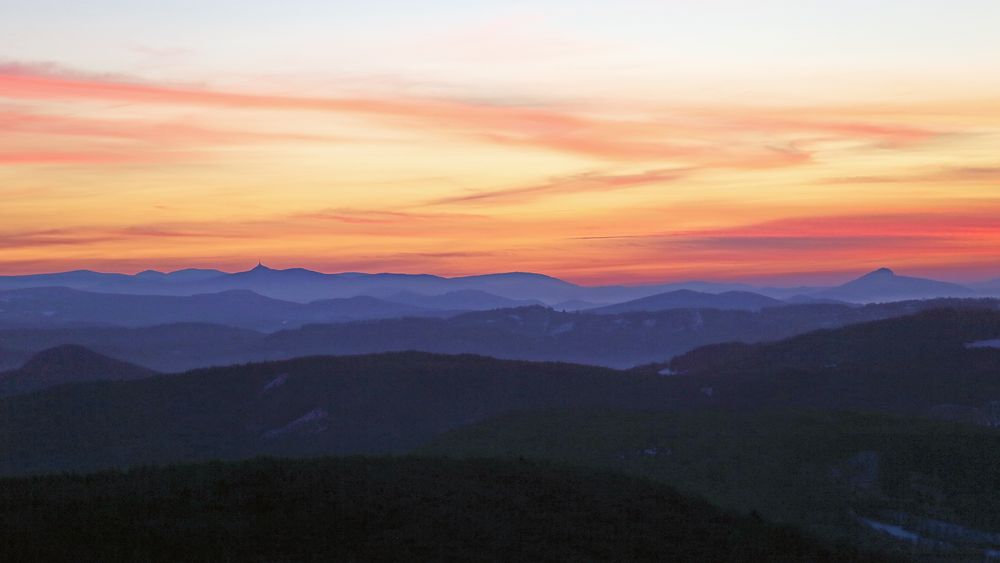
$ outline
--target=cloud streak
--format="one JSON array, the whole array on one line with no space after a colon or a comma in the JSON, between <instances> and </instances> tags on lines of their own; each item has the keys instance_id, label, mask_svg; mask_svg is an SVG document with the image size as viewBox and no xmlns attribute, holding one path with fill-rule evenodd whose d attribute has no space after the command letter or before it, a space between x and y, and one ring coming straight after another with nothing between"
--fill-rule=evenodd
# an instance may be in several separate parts
<instances>
[{"instance_id":1,"label":"cloud streak","mask_svg":"<svg viewBox=\"0 0 1000 563\"><path fill-rule=\"evenodd\" d=\"M131 119L98 119L20 112L0 111L0 127L6 134L35 134L86 138L131 140L150 144L182 146L200 145L235 144L275 141L318 141L327 142L339 139L332 137L294 133L279 133L218 129L182 122L161 122Z\"/></svg>"},{"instance_id":2,"label":"cloud streak","mask_svg":"<svg viewBox=\"0 0 1000 563\"><path fill-rule=\"evenodd\" d=\"M612 161L682 162L691 165L752 169L795 165L810 161L811 154L799 144L769 137L797 134L824 135L853 139L876 139L892 144L919 142L937 135L932 131L889 124L794 119L770 116L750 118L726 113L693 112L689 115L617 118L564 108L500 105L460 100L303 97L215 91L202 88L131 82L112 77L91 76L47 67L36 68L24 65L0 66L0 97L38 101L100 100L126 103L268 110L324 112L363 116L396 126L461 136L499 145L533 147ZM733 140L734 131L746 138Z\"/></svg>"},{"instance_id":3,"label":"cloud streak","mask_svg":"<svg viewBox=\"0 0 1000 563\"><path fill-rule=\"evenodd\" d=\"M522 202L545 196L614 191L643 186L674 182L687 176L691 170L679 169L675 170L652 170L631 174L608 175L597 172L588 172L565 177L554 178L540 184L474 193L470 194L443 198L431 201L428 205L448 205L455 204L486 205Z\"/></svg>"},{"instance_id":4,"label":"cloud streak","mask_svg":"<svg viewBox=\"0 0 1000 563\"><path fill-rule=\"evenodd\" d=\"M854 176L827 179L825 183L834 184L907 184L930 183L1000 183L1000 166L967 166L963 167L945 167L911 173L890 175Z\"/></svg>"},{"instance_id":5,"label":"cloud streak","mask_svg":"<svg viewBox=\"0 0 1000 563\"><path fill-rule=\"evenodd\" d=\"M94 165L155 163L174 162L192 158L191 154L186 153L149 150L134 151L94 150L89 151L69 150L22 150L18 151L0 151L0 165L10 166L25 165Z\"/></svg>"}]
</instances>

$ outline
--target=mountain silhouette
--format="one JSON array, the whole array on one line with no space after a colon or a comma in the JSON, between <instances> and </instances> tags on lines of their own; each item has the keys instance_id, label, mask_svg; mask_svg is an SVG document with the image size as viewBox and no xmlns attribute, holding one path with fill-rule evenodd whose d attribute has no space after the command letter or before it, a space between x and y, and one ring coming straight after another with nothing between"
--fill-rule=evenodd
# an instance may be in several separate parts
<instances>
[{"instance_id":1,"label":"mountain silhouette","mask_svg":"<svg viewBox=\"0 0 1000 563\"><path fill-rule=\"evenodd\" d=\"M40 352L18 369L0 374L0 394L11 394L26 393L62 384L103 380L129 380L149 377L157 373L149 369L108 357L78 345L63 345Z\"/></svg>"},{"instance_id":2,"label":"mountain silhouette","mask_svg":"<svg viewBox=\"0 0 1000 563\"><path fill-rule=\"evenodd\" d=\"M878 302L934 298L1000 294L1000 284L984 282L973 289L961 285L896 275L887 269L881 269L839 287L764 287L735 282L686 281L659 284L584 286L542 274L527 272L512 272L452 277L418 274L346 272L329 274L302 268L276 269L259 262L255 267L241 272L229 273L208 269L189 269L166 273L148 270L135 275L104 273L82 270L60 273L16 276L0 276L0 290L47 287L62 287L84 291L136 295L189 296L245 289L273 299L303 303L321 300L367 296L385 299L402 293L434 296L467 291L483 292L517 302L539 302L563 309L582 309L589 303L602 306L632 301L660 294L684 290L716 295L732 292L749 292L776 299L825 301ZM486 305L474 305L477 310Z\"/></svg>"},{"instance_id":3,"label":"mountain silhouette","mask_svg":"<svg viewBox=\"0 0 1000 563\"><path fill-rule=\"evenodd\" d=\"M928 299L946 297L969 297L977 294L970 288L957 284L916 277L900 276L888 268L880 268L842 285L812 294L813 297L839 300L860 303L899 301L917 299Z\"/></svg>"},{"instance_id":4,"label":"mountain silhouette","mask_svg":"<svg viewBox=\"0 0 1000 563\"><path fill-rule=\"evenodd\" d=\"M247 289L231 289L215 293L186 296L116 294L89 292L59 287L41 287L0 291L0 326L12 327L93 326L146 326L160 324L198 322L269 331L295 327L310 323L324 323L408 316L441 316L443 312L401 303L394 303L368 296L323 300L305 304L266 297Z\"/></svg>"}]
</instances>

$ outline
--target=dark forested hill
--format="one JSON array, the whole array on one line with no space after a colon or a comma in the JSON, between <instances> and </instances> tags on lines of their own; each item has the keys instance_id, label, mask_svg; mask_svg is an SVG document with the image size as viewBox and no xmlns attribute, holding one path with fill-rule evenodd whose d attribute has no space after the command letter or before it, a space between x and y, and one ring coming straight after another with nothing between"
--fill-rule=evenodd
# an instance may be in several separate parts
<instances>
[{"instance_id":1,"label":"dark forested hill","mask_svg":"<svg viewBox=\"0 0 1000 563\"><path fill-rule=\"evenodd\" d=\"M973 344L1000 338L1000 310L946 309L929 311L915 315L813 332L778 342L763 344L723 344L700 348L671 361L668 368L651 367L674 374L675 394L690 406L793 406L823 408L845 408L947 416L1000 425L1000 352L998 348Z\"/></svg>"},{"instance_id":2,"label":"dark forested hill","mask_svg":"<svg viewBox=\"0 0 1000 563\"><path fill-rule=\"evenodd\" d=\"M755 518L727 515L704 502L681 496L666 486L624 476L525 462L355 458L296 461L263 459L246 462L134 470L130 472L0 481L0 517L5 561L310 561L686 561L694 562L737 561L875 561L846 550L830 549L792 529L771 526Z\"/></svg>"},{"instance_id":3,"label":"dark forested hill","mask_svg":"<svg viewBox=\"0 0 1000 563\"><path fill-rule=\"evenodd\" d=\"M613 470L659 481L728 509L744 512L757 511L767 520L795 524L825 539L912 553L934 554L930 561L981 561L986 550L1000 549L1000 431L928 420L848 413L794 412L738 413L720 411L660 413L597 411L567 411L511 414L446 433L418 451L422 454L474 458L525 458ZM887 525L897 528L902 542L882 533Z\"/></svg>"},{"instance_id":4,"label":"dark forested hill","mask_svg":"<svg viewBox=\"0 0 1000 563\"><path fill-rule=\"evenodd\" d=\"M442 356L415 352L351 357L322 357L208 369L126 382L98 382L64 386L32 394L0 398L0 474L92 469L202 459L237 458L263 454L302 455L404 452L449 429L512 410L588 406L627 408L658 408L667 404L667 381L660 376L626 373L602 368L564 364L506 361L474 356Z\"/></svg>"}]
</instances>

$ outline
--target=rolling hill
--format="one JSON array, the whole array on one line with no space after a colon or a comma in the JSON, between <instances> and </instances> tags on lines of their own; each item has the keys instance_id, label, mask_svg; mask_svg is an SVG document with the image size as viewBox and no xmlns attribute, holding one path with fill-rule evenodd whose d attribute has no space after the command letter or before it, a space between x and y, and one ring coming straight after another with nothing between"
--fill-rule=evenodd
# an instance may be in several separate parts
<instances>
[{"instance_id":1,"label":"rolling hill","mask_svg":"<svg viewBox=\"0 0 1000 563\"><path fill-rule=\"evenodd\" d=\"M602 368L564 364L503 361L484 357L402 353L345 357L321 357L197 370L182 374L119 382L104 381L57 387L31 394L0 398L0 474L24 474L69 470L75 471L183 461L244 458L259 455L311 455L406 452L444 431L511 410L587 406L630 408L658 408L666 405L667 381L657 375L631 374Z\"/></svg>"},{"instance_id":2,"label":"rolling hill","mask_svg":"<svg viewBox=\"0 0 1000 563\"><path fill-rule=\"evenodd\" d=\"M49 348L65 345L81 345L102 354L164 372L184 371L195 368L244 362L248 360L248 351L265 336L261 332L218 325L195 323L174 324L135 328L113 327L60 328L42 329L0 329L0 369L12 369L20 366L35 354Z\"/></svg>"},{"instance_id":3,"label":"rolling hill","mask_svg":"<svg viewBox=\"0 0 1000 563\"><path fill-rule=\"evenodd\" d=\"M386 301L410 305L416 307L452 311L473 311L522 307L542 304L536 300L517 300L500 297L481 290L460 290L434 295L427 295L408 292L402 292L382 298Z\"/></svg>"},{"instance_id":4,"label":"rolling hill","mask_svg":"<svg viewBox=\"0 0 1000 563\"><path fill-rule=\"evenodd\" d=\"M1000 349L972 345L1000 337L1000 311L993 309L939 309L908 316L807 333L778 342L759 344L730 343L703 347L673 359L668 365L647 368L673 374L676 397L686 405L740 407L785 406L831 409L853 409L927 415L966 412L969 416L990 419L994 402L1000 401Z\"/></svg>"},{"instance_id":5,"label":"rolling hill","mask_svg":"<svg viewBox=\"0 0 1000 563\"><path fill-rule=\"evenodd\" d=\"M309 355L336 355L414 350L442 353L474 353L510 359L575 362L623 368L666 360L704 345L732 341L755 342L778 340L817 329L900 316L939 307L995 309L998 302L989 300L935 300L860 306L823 304L770 307L759 311L675 310L615 314L567 313L536 307L473 312L446 318L399 318L332 324L312 324L269 334L203 323L185 323L128 329L112 327L0 330L0 369L16 367L36 352L63 344L78 344L110 356L161 371L174 372L194 368L253 361L278 360Z\"/></svg>"},{"instance_id":6,"label":"rolling hill","mask_svg":"<svg viewBox=\"0 0 1000 563\"><path fill-rule=\"evenodd\" d=\"M1000 336L1000 312L989 310L932 310L916 315L820 331L769 344L724 344L701 348L664 364L654 364L624 372L582 365L509 361L470 355L446 356L412 352L354 356L320 357L206 369L127 382L101 382L68 386L0 400L8 443L0 445L0 472L97 467L263 454L390 453L404 451L441 432L511 410L598 406L632 409L698 410L723 408L745 410L785 408L842 409L929 416L1000 426L1000 349L968 345ZM32 447L39 442L50 446L42 451Z\"/></svg>"},{"instance_id":7,"label":"rolling hill","mask_svg":"<svg viewBox=\"0 0 1000 563\"><path fill-rule=\"evenodd\" d=\"M764 308L760 311L674 310L601 315L587 312L567 313L539 307L532 307L468 313L445 319L423 318L395 319L333 325L310 325L269 335L256 347L254 359L273 360L305 355L369 353L412 350L440 353L473 353L502 358L544 361L563 361L623 368L667 359L706 344L730 341L758 342L782 339L814 330L903 315L938 307L996 308L996 302L987 300L945 301L908 302L858 307L839 305L806 305Z\"/></svg>"},{"instance_id":8,"label":"rolling hill","mask_svg":"<svg viewBox=\"0 0 1000 563\"><path fill-rule=\"evenodd\" d=\"M63 384L105 380L114 381L138 379L153 376L156 372L142 367L124 362L99 354L80 346L64 345L38 353L18 369L0 373L0 396L31 392Z\"/></svg>"}]
</instances>

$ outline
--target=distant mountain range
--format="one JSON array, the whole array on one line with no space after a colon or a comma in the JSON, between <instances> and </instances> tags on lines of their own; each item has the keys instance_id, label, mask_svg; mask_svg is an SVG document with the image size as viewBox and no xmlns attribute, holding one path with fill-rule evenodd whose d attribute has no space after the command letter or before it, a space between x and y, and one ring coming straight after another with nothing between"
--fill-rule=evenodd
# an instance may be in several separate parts
<instances>
[{"instance_id":1,"label":"distant mountain range","mask_svg":"<svg viewBox=\"0 0 1000 563\"><path fill-rule=\"evenodd\" d=\"M230 273L208 269L165 273L148 271L133 275L100 273L85 270L60 273L17 276L0 276L0 290L42 287L63 287L85 291L108 293L187 296L245 289L275 299L305 303L319 300L355 297L363 295L429 308L475 310L539 302L572 309L615 304L680 290L712 294L731 292L749 292L780 300L808 298L862 303L932 298L1000 295L1000 280L967 286L897 275L884 268L837 287L760 287L742 283L718 283L699 281L631 286L581 286L541 274L517 272L448 278L434 275L345 273L327 274L299 268L279 270L259 265L249 271Z\"/></svg>"},{"instance_id":2,"label":"distant mountain range","mask_svg":"<svg viewBox=\"0 0 1000 563\"><path fill-rule=\"evenodd\" d=\"M310 323L326 323L411 316L444 316L457 313L365 296L320 300L304 304L265 297L249 290L229 290L218 293L187 296L112 294L57 287L40 287L0 291L0 327L40 328L62 326L125 326L132 327L191 322L210 323L266 331L296 327Z\"/></svg>"},{"instance_id":3,"label":"distant mountain range","mask_svg":"<svg viewBox=\"0 0 1000 563\"><path fill-rule=\"evenodd\" d=\"M0 328L137 327L179 323L205 323L269 332L309 325L410 317L448 317L470 311L486 311L546 304L555 301L554 309L604 315L675 310L722 310L755 311L798 304L856 304L956 297L977 297L982 291L945 282L895 275L891 270L881 269L835 288L756 288L756 292L699 282L688 284L700 289L677 288L684 285L583 287L538 274L515 273L457 278L387 274L324 274L301 269L275 270L259 266L250 271L231 274L210 270L184 270L168 274L147 271L133 276L80 271L32 276L0 277ZM0 341L0 367L4 362L5 352ZM764 293L782 293L781 298Z\"/></svg>"}]
</instances>

